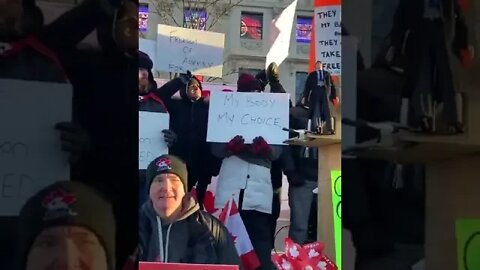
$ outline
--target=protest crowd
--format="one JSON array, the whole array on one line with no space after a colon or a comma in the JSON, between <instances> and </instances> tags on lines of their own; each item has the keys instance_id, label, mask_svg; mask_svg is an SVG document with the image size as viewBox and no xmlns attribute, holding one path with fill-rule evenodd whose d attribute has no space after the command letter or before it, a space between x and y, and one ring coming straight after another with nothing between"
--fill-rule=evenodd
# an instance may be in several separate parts
<instances>
[{"instance_id":1,"label":"protest crowd","mask_svg":"<svg viewBox=\"0 0 480 270\"><path fill-rule=\"evenodd\" d=\"M275 237L280 212L282 180L285 174L289 184L290 225L288 235L295 243L302 244L316 241L308 238L308 231L310 212L318 179L318 149L299 146L272 145L265 138L258 136L247 142L240 133L225 143L207 142L210 97L202 94L202 82L189 72L171 80L158 88L152 74L153 62L147 54L140 52L139 59L139 111L168 113L170 117L169 128L162 130L169 154L158 157L149 163L148 167L139 173L140 195L140 232L139 261L237 265L244 269L275 269L271 256L274 251ZM274 62L255 76L245 73L239 75L236 91L242 93L287 93L279 80L280 69ZM310 101L308 94L294 106L290 100L289 125L290 129L306 129L310 112L305 104ZM230 226L225 223L225 216L230 216L238 212L241 226ZM217 187L206 196L207 188L214 178ZM214 240L194 235L208 230ZM317 69L328 76L328 72L322 70L322 64L318 61ZM329 98L332 103L336 101L335 90ZM195 252L201 246L209 246L200 253ZM315 71L308 83L313 84ZM179 90L180 96L173 96ZM174 242L175 248L170 247ZM195 227L199 229L186 229Z\"/></svg>"},{"instance_id":2,"label":"protest crowd","mask_svg":"<svg viewBox=\"0 0 480 270\"><path fill-rule=\"evenodd\" d=\"M202 81L188 71L158 87L152 75L153 63L148 55L138 50L138 1L86 0L47 25L43 24L43 15L33 0L0 1L0 76L1 80L29 81L72 85L72 121L59 121L54 127L63 151L68 154L70 180L51 183L31 196L16 215L0 217L0 230L18 233L1 235L0 269L110 269L134 269L136 261L153 262L236 265L243 269L274 269L272 254L279 215L282 181L284 174L289 181L289 203L291 211L289 237L297 244L307 243L310 211L314 197L313 191L317 186L318 153L305 147L273 144L260 135L248 142L240 133L225 143L208 143L209 97L202 94ZM138 129L136 125L139 111L169 114L169 127L161 132L169 152L152 159L146 169L138 170ZM257 75L241 74L237 82L237 93L287 93L279 80L279 67L274 63ZM306 92L313 91L295 105L290 101L289 129L306 129L309 116L320 113L322 119L329 118L326 112L311 112L306 106L317 93L306 85ZM101 49L97 50L80 49L75 46L95 29ZM218 180L214 202L206 192L213 178ZM319 85L328 75L319 61L317 70ZM329 97L318 95L322 102L336 102L335 90ZM133 90L137 81L134 74L138 64L138 104ZM138 190L139 206L128 200ZM12 15L5 13L6 9L19 11Z\"/></svg>"}]
</instances>

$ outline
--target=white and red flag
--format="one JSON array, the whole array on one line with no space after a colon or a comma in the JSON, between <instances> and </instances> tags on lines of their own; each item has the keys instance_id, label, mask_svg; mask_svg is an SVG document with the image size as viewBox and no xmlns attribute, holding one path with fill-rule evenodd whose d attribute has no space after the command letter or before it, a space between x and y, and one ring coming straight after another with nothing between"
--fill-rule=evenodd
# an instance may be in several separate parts
<instances>
[{"instance_id":1,"label":"white and red flag","mask_svg":"<svg viewBox=\"0 0 480 270\"><path fill-rule=\"evenodd\" d=\"M219 219L226 227L229 231L234 241L236 249L240 257L243 266L245 270L254 270L261 266L258 258L255 252L245 226L238 210L236 203L232 197L227 203L220 214Z\"/></svg>"}]
</instances>

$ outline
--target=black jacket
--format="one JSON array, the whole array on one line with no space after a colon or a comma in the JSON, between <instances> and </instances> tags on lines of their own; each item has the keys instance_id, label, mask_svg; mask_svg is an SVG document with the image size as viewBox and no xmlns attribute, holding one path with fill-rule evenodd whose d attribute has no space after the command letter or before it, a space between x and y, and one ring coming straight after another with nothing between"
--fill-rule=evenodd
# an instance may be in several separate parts
<instances>
[{"instance_id":1,"label":"black jacket","mask_svg":"<svg viewBox=\"0 0 480 270\"><path fill-rule=\"evenodd\" d=\"M312 71L314 72L309 73L307 77L307 78L303 95L306 99L307 100L309 100L310 95L317 85L318 80L318 76L316 71ZM331 102L332 101L337 97L336 92L335 84L334 83L329 72L324 70L323 73L325 77L324 79L325 83L325 87L327 91L328 98Z\"/></svg>"},{"instance_id":2,"label":"black jacket","mask_svg":"<svg viewBox=\"0 0 480 270\"><path fill-rule=\"evenodd\" d=\"M425 7L423 0L400 0L395 14L391 34L392 45L395 46L396 55L400 55L400 51L404 44L406 45L407 51L415 50L417 42L416 40L406 40L407 37L412 35L407 32L417 29L419 24L423 18ZM468 31L464 16L457 0L441 0L445 26L445 30L447 30L447 40L453 39L453 44L447 44L453 46L454 54L458 57L460 57L459 49L467 49L469 40Z\"/></svg>"},{"instance_id":3,"label":"black jacket","mask_svg":"<svg viewBox=\"0 0 480 270\"><path fill-rule=\"evenodd\" d=\"M171 154L178 156L186 162L190 175L197 180L202 180L217 175L220 167L220 160L211 154L210 147L206 140L207 136L209 103L203 97L196 101L191 101L186 95L186 87L180 89L181 99L168 99L164 100L170 115L170 128L177 134L177 142L170 148Z\"/></svg>"},{"instance_id":4,"label":"black jacket","mask_svg":"<svg viewBox=\"0 0 480 270\"><path fill-rule=\"evenodd\" d=\"M240 265L240 260L231 237L225 226L217 219L206 212L200 210L198 203L191 199L188 209L184 212L181 218L171 224L162 224L162 249L160 246L157 214L155 212L150 200L143 205L141 210L139 224L139 261L160 261L160 254L163 250L163 261L174 263L220 264L229 265Z\"/></svg>"},{"instance_id":5,"label":"black jacket","mask_svg":"<svg viewBox=\"0 0 480 270\"><path fill-rule=\"evenodd\" d=\"M317 148L306 148L302 146L290 145L290 149L293 159L296 171L298 176L308 181L318 182L318 152ZM301 106L297 106L290 109L290 128L295 129L306 129L308 121L308 110ZM305 149L310 153L308 158L304 156Z\"/></svg>"},{"instance_id":6,"label":"black jacket","mask_svg":"<svg viewBox=\"0 0 480 270\"><path fill-rule=\"evenodd\" d=\"M154 80L149 78L150 84L150 90L148 93L139 95L139 111L166 113L168 112L164 101L169 99L180 89L186 87L180 78L176 78L168 82L159 88L157 90L157 85Z\"/></svg>"}]
</instances>

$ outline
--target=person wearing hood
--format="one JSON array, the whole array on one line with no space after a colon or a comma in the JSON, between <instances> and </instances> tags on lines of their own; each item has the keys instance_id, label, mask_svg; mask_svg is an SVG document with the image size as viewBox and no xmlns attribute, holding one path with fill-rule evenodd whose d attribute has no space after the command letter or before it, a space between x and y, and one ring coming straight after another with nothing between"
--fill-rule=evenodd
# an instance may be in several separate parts
<instances>
[{"instance_id":1,"label":"person wearing hood","mask_svg":"<svg viewBox=\"0 0 480 270\"><path fill-rule=\"evenodd\" d=\"M162 155L150 163L147 169L147 178L149 185L149 199L142 207L139 220L139 261L202 264L240 265L240 259L234 245L233 240L226 227L217 219L208 213L201 210L195 199L187 192L188 178L187 165L180 159L171 155Z\"/></svg>"},{"instance_id":2,"label":"person wearing hood","mask_svg":"<svg viewBox=\"0 0 480 270\"><path fill-rule=\"evenodd\" d=\"M282 151L279 159L272 161L270 173L271 173L271 180L273 191L272 212L270 224L271 228L271 235L272 247L274 244L277 225L277 221L280 215L281 201L281 195L283 176L285 174L290 184L294 185L298 182L298 178L295 173L295 168L292 156L288 146L282 146ZM287 93L279 79L280 75L280 70L278 66L275 62L269 64L266 70L259 71L255 77L258 81L263 93L267 85L270 85L270 93ZM292 103L289 99L289 106L292 107Z\"/></svg>"},{"instance_id":3,"label":"person wearing hood","mask_svg":"<svg viewBox=\"0 0 480 270\"><path fill-rule=\"evenodd\" d=\"M215 208L221 209L234 194L239 211L255 251L260 261L261 265L260 269L272 269L271 254L273 247L271 239L272 235L270 226L272 210L273 191L270 172L272 161L278 159L282 151L280 146L269 145L267 141L261 137L257 137L251 142L246 142L242 136L237 135L227 143L212 143L212 153L217 157L222 159L215 196ZM241 74L237 83L237 92L261 92L261 87L257 79L253 76L249 74Z\"/></svg>"},{"instance_id":4,"label":"person wearing hood","mask_svg":"<svg viewBox=\"0 0 480 270\"><path fill-rule=\"evenodd\" d=\"M309 219L314 198L313 190L318 187L318 149L300 146L290 145L289 147L291 151L295 167L294 175L296 181L290 181L288 193L290 211L290 225L288 235L295 243L304 244L308 241L308 233ZM290 109L290 128L301 130L307 128L309 112L308 109L301 104Z\"/></svg>"},{"instance_id":5,"label":"person wearing hood","mask_svg":"<svg viewBox=\"0 0 480 270\"><path fill-rule=\"evenodd\" d=\"M19 234L16 256L16 266L12 269L29 270L76 269L79 265L82 269L97 270L115 270L115 255L116 247L115 234L116 228L112 204L97 190L87 185L78 182L64 181L55 183L43 189L29 199L20 211L18 228Z\"/></svg>"},{"instance_id":6,"label":"person wearing hood","mask_svg":"<svg viewBox=\"0 0 480 270\"><path fill-rule=\"evenodd\" d=\"M180 88L180 95L181 99L165 99L165 104L170 114L170 128L174 131L177 136L175 143L170 147L170 153L177 156L186 162L188 170L188 191L191 191L195 184L199 203L203 207L203 199L208 185L210 184L212 176L216 176L221 162L211 154L209 144L206 139L207 135L209 104L208 100L202 97L202 85L200 81L195 75L189 79L187 86Z\"/></svg>"},{"instance_id":7,"label":"person wearing hood","mask_svg":"<svg viewBox=\"0 0 480 270\"><path fill-rule=\"evenodd\" d=\"M163 100L170 99L180 88L184 88L187 82L190 80L191 74L190 72L168 82L158 89L152 73L153 63L149 56L145 52L139 51L139 98L139 111L162 113L168 113L168 111ZM139 205L141 206L147 199L146 170L139 170ZM173 146L177 137L174 131L170 129L166 129L162 131L166 143L168 147Z\"/></svg>"}]
</instances>

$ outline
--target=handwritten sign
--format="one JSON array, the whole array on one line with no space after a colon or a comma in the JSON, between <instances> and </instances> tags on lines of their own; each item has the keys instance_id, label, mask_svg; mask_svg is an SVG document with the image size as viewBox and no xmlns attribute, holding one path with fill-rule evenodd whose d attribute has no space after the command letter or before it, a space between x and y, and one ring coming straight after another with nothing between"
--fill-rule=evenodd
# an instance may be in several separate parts
<instances>
[{"instance_id":1,"label":"handwritten sign","mask_svg":"<svg viewBox=\"0 0 480 270\"><path fill-rule=\"evenodd\" d=\"M139 50L147 54L151 59L153 63L153 66L155 70L157 69L156 58L156 42L155 40L151 40L140 38L139 39Z\"/></svg>"},{"instance_id":2,"label":"handwritten sign","mask_svg":"<svg viewBox=\"0 0 480 270\"><path fill-rule=\"evenodd\" d=\"M341 64L342 60L341 53L341 5L331 5L327 6L315 7L315 42L316 60L322 61L325 65L325 69L331 72L332 75L341 75Z\"/></svg>"},{"instance_id":3,"label":"handwritten sign","mask_svg":"<svg viewBox=\"0 0 480 270\"><path fill-rule=\"evenodd\" d=\"M254 138L261 135L269 144L281 144L288 139L288 133L281 129L289 127L289 94L273 93L256 93L234 92L212 92L210 98L210 103L208 124L207 141L212 142L227 142L237 135L242 135L247 143L251 143Z\"/></svg>"},{"instance_id":4,"label":"handwritten sign","mask_svg":"<svg viewBox=\"0 0 480 270\"><path fill-rule=\"evenodd\" d=\"M235 265L215 265L195 264L181 264L171 263L149 262L139 262L139 270L239 270L239 267Z\"/></svg>"},{"instance_id":5,"label":"handwritten sign","mask_svg":"<svg viewBox=\"0 0 480 270\"><path fill-rule=\"evenodd\" d=\"M462 219L456 222L457 253L458 269L461 270L471 270L480 269L480 219Z\"/></svg>"},{"instance_id":6,"label":"handwritten sign","mask_svg":"<svg viewBox=\"0 0 480 270\"><path fill-rule=\"evenodd\" d=\"M140 111L139 114L139 169L146 169L151 161L160 156L168 153L168 148L164 140L162 130L169 129L169 114L165 113L160 113L146 112Z\"/></svg>"},{"instance_id":7,"label":"handwritten sign","mask_svg":"<svg viewBox=\"0 0 480 270\"><path fill-rule=\"evenodd\" d=\"M222 77L224 42L225 34L170 26L158 24L156 63L158 70L179 73L185 73L189 69L193 74L214 77Z\"/></svg>"},{"instance_id":8,"label":"handwritten sign","mask_svg":"<svg viewBox=\"0 0 480 270\"><path fill-rule=\"evenodd\" d=\"M54 83L34 82L17 80L1 79L0 84L0 207L0 216L16 216L27 199L43 188L57 181L70 180L70 170L66 154L61 151L59 132L53 128L57 122L71 121L72 85Z\"/></svg>"}]
</instances>

